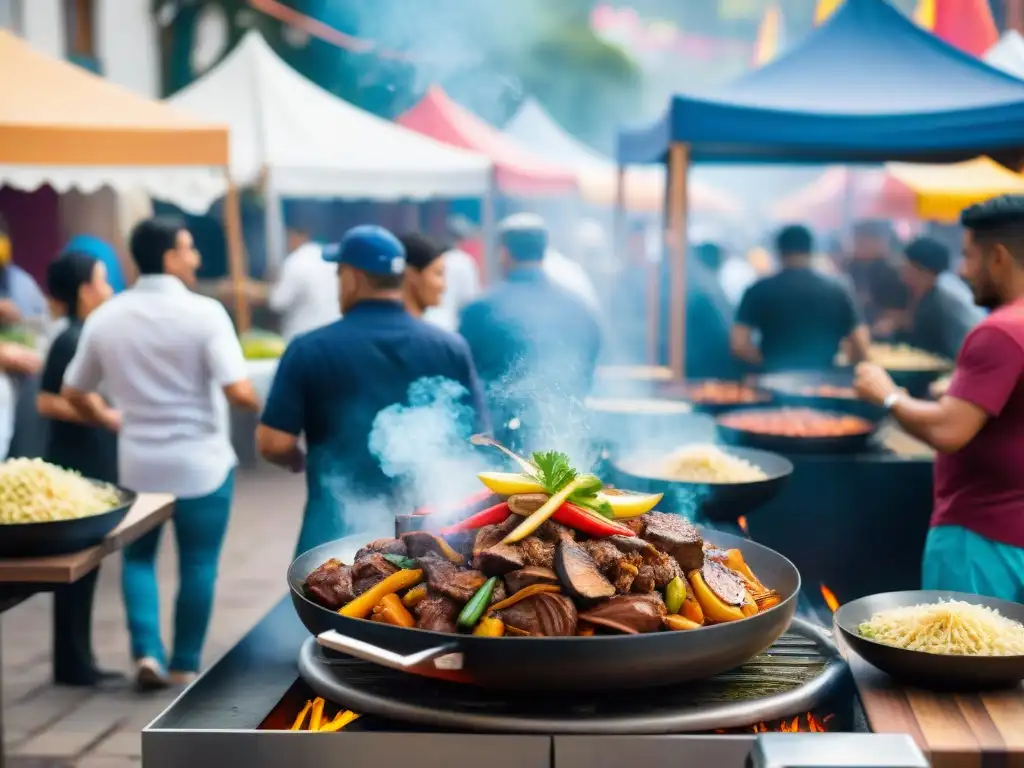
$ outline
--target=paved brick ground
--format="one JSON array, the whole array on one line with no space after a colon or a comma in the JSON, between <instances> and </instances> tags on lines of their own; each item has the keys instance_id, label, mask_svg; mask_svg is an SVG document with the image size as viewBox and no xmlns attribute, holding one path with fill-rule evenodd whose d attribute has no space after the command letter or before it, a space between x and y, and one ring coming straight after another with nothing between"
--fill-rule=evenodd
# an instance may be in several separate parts
<instances>
[{"instance_id":1,"label":"paved brick ground","mask_svg":"<svg viewBox=\"0 0 1024 768\"><path fill-rule=\"evenodd\" d=\"M3 712L9 768L50 768L54 766L76 766L80 768L123 768L140 765L140 730L171 702L173 692L142 696L129 691L94 693L53 687L49 682L51 597L41 594L2 616L3 665ZM258 473L241 474L221 567L216 605L205 654L207 665L230 648L284 593L284 575L297 535L304 492L301 478L265 468ZM122 603L119 590L120 558L114 555L104 566L99 583L94 620L94 644L103 668L129 671L129 661ZM169 637L170 618L176 582L173 536L165 535L160 560L165 637Z\"/></svg>"}]
</instances>

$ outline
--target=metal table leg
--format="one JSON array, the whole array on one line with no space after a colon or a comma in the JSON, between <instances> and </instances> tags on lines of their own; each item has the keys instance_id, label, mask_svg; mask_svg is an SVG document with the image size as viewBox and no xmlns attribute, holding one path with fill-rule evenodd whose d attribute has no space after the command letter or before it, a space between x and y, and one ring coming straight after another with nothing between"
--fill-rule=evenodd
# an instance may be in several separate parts
<instances>
[{"instance_id":1,"label":"metal table leg","mask_svg":"<svg viewBox=\"0 0 1024 768\"><path fill-rule=\"evenodd\" d=\"M5 768L6 758L5 732L3 718L3 679L2 626L2 612L0 612L0 768Z\"/></svg>"}]
</instances>

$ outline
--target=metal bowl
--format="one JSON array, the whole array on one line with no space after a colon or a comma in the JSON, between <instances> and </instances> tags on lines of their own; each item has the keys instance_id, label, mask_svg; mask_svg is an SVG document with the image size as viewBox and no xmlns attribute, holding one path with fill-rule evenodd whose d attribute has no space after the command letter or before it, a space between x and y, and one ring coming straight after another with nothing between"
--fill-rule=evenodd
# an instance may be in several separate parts
<instances>
[{"instance_id":1,"label":"metal bowl","mask_svg":"<svg viewBox=\"0 0 1024 768\"><path fill-rule=\"evenodd\" d=\"M697 483L663 477L646 468L656 467L665 455L632 455L613 462L613 470L617 485L633 490L665 494L658 508L664 511L687 514L699 514L708 520L716 522L731 522L767 503L776 496L793 471L793 463L781 455L758 449L722 446L725 452L759 467L768 476L763 480L740 483Z\"/></svg>"},{"instance_id":2,"label":"metal bowl","mask_svg":"<svg viewBox=\"0 0 1024 768\"><path fill-rule=\"evenodd\" d=\"M880 611L947 600L957 600L998 610L1005 617L1024 624L1024 605L998 599L951 591L924 591L918 590L886 593L867 596L843 605L834 615L834 623L846 643L866 661L894 678L923 688L961 690L975 690L1014 686L1024 679L1024 656L959 656L934 654L898 648L863 637L858 630L859 625Z\"/></svg>"},{"instance_id":3,"label":"metal bowl","mask_svg":"<svg viewBox=\"0 0 1024 768\"><path fill-rule=\"evenodd\" d=\"M136 492L118 487L119 505L109 511L84 517L62 520L26 523L0 524L0 558L16 558L54 556L78 552L100 544L124 519L137 498ZM96 485L107 485L92 479Z\"/></svg>"}]
</instances>

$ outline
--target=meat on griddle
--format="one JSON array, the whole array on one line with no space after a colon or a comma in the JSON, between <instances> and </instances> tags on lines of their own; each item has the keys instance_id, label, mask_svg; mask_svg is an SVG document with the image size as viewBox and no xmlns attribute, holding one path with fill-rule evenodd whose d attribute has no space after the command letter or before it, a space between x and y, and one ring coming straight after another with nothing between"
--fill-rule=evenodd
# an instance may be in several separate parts
<instances>
[{"instance_id":1,"label":"meat on griddle","mask_svg":"<svg viewBox=\"0 0 1024 768\"><path fill-rule=\"evenodd\" d=\"M675 558L668 554L655 550L650 550L641 555L644 565L650 566L656 588L662 589L677 576L683 576L684 572Z\"/></svg>"},{"instance_id":2,"label":"meat on griddle","mask_svg":"<svg viewBox=\"0 0 1024 768\"><path fill-rule=\"evenodd\" d=\"M374 541L357 551L354 559L358 561L374 553L394 555L402 557L407 557L408 553L405 542L400 539L394 538L382 538Z\"/></svg>"},{"instance_id":3,"label":"meat on griddle","mask_svg":"<svg viewBox=\"0 0 1024 768\"><path fill-rule=\"evenodd\" d=\"M579 615L579 620L627 634L638 634L658 631L662 625L661 619L666 613L666 607L660 595L655 594L647 595L617 595L606 600Z\"/></svg>"},{"instance_id":4,"label":"meat on griddle","mask_svg":"<svg viewBox=\"0 0 1024 768\"><path fill-rule=\"evenodd\" d=\"M413 610L416 615L418 628L439 632L453 633L457 631L456 620L459 610L457 604L447 597L431 593L417 604Z\"/></svg>"},{"instance_id":5,"label":"meat on griddle","mask_svg":"<svg viewBox=\"0 0 1024 768\"><path fill-rule=\"evenodd\" d=\"M557 545L561 541L565 539L574 540L576 536L575 530L552 520L546 520L537 529L535 536L542 541Z\"/></svg>"},{"instance_id":6,"label":"meat on griddle","mask_svg":"<svg viewBox=\"0 0 1024 768\"><path fill-rule=\"evenodd\" d=\"M507 627L511 627L534 636L575 636L578 616L575 604L567 596L556 593L541 593L525 599L496 613Z\"/></svg>"},{"instance_id":7,"label":"meat on griddle","mask_svg":"<svg viewBox=\"0 0 1024 768\"><path fill-rule=\"evenodd\" d=\"M715 561L707 560L700 571L704 581L712 592L725 603L734 606L740 606L745 602L746 596L745 586L739 576Z\"/></svg>"},{"instance_id":8,"label":"meat on griddle","mask_svg":"<svg viewBox=\"0 0 1024 768\"><path fill-rule=\"evenodd\" d=\"M472 550L474 554L498 544L521 522L519 518L512 516L500 524L484 526L477 531Z\"/></svg>"},{"instance_id":9,"label":"meat on griddle","mask_svg":"<svg viewBox=\"0 0 1024 768\"><path fill-rule=\"evenodd\" d=\"M355 598L351 567L343 564L340 560L332 558L319 566L306 578L304 585L306 592L319 604L332 610L337 610Z\"/></svg>"},{"instance_id":10,"label":"meat on griddle","mask_svg":"<svg viewBox=\"0 0 1024 768\"><path fill-rule=\"evenodd\" d=\"M523 555L525 565L547 568L553 568L556 545L549 541L545 541L535 536L529 536L517 544Z\"/></svg>"},{"instance_id":11,"label":"meat on griddle","mask_svg":"<svg viewBox=\"0 0 1024 768\"><path fill-rule=\"evenodd\" d=\"M489 576L500 576L524 567L526 562L521 548L515 544L504 544L500 543L479 551L474 555L473 562L474 567Z\"/></svg>"},{"instance_id":12,"label":"meat on griddle","mask_svg":"<svg viewBox=\"0 0 1024 768\"><path fill-rule=\"evenodd\" d=\"M427 578L428 585L432 591L444 595L461 604L468 602L479 588L483 585L487 578L481 571L461 569L450 561L434 553L426 553L417 560Z\"/></svg>"},{"instance_id":13,"label":"meat on griddle","mask_svg":"<svg viewBox=\"0 0 1024 768\"><path fill-rule=\"evenodd\" d=\"M424 531L416 531L403 534L402 538L407 548L409 557L416 559L429 553L435 554L443 558L448 559L444 549L452 549L443 539L432 533Z\"/></svg>"},{"instance_id":14,"label":"meat on griddle","mask_svg":"<svg viewBox=\"0 0 1024 768\"><path fill-rule=\"evenodd\" d=\"M563 540L558 545L555 560L555 570L564 589L571 595L584 602L590 602L613 596L616 591L615 586L603 575L601 570L584 548L579 544L571 540Z\"/></svg>"},{"instance_id":15,"label":"meat on griddle","mask_svg":"<svg viewBox=\"0 0 1024 768\"><path fill-rule=\"evenodd\" d=\"M638 573L639 566L643 564L642 556L636 552L625 552L615 545L610 538L585 540L581 545L585 551L589 554L603 574L612 582L619 593L629 593ZM645 543L646 548L651 546Z\"/></svg>"},{"instance_id":16,"label":"meat on griddle","mask_svg":"<svg viewBox=\"0 0 1024 768\"><path fill-rule=\"evenodd\" d=\"M686 571L699 569L703 563L703 541L695 526L687 519L677 515L657 512L653 512L641 517L646 518L642 536L660 550L674 557L678 564Z\"/></svg>"},{"instance_id":17,"label":"meat on griddle","mask_svg":"<svg viewBox=\"0 0 1024 768\"><path fill-rule=\"evenodd\" d=\"M558 575L551 569L535 566L528 566L505 574L504 582L509 593L513 594L527 587L536 584L558 584Z\"/></svg>"},{"instance_id":18,"label":"meat on griddle","mask_svg":"<svg viewBox=\"0 0 1024 768\"><path fill-rule=\"evenodd\" d=\"M351 566L354 595L358 596L365 592L388 576L398 571L398 567L390 562L381 554L374 552L359 559Z\"/></svg>"}]
</instances>

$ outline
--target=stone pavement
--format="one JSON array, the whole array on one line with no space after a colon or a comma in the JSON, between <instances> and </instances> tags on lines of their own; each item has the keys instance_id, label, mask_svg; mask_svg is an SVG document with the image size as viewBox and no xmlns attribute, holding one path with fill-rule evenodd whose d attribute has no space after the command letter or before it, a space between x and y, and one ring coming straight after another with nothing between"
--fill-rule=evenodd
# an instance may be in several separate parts
<instances>
[{"instance_id":1,"label":"stone pavement","mask_svg":"<svg viewBox=\"0 0 1024 768\"><path fill-rule=\"evenodd\" d=\"M82 768L123 768L140 765L140 731L173 700L174 692L142 696L129 690L97 693L53 687L49 682L51 597L39 594L2 616L3 667L3 712L9 768L48 768L67 765ZM257 473L239 474L234 508L221 563L215 609L204 657L207 666L222 655L285 593L284 574L297 537L304 495L303 478L265 467ZM103 668L128 671L130 666L120 588L120 558L115 555L104 564L98 586L94 618L94 648ZM173 538L166 530L162 543L159 567L165 638L169 638L172 605L177 582Z\"/></svg>"}]
</instances>

